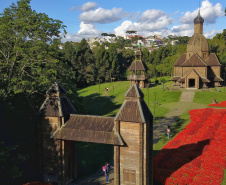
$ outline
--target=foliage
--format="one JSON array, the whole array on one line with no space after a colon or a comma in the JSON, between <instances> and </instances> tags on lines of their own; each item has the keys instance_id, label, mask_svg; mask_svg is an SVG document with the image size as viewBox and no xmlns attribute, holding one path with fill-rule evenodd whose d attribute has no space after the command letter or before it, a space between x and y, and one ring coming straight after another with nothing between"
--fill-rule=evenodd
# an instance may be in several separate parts
<instances>
[{"instance_id":1,"label":"foliage","mask_svg":"<svg viewBox=\"0 0 226 185\"><path fill-rule=\"evenodd\" d=\"M136 34L138 32L133 30L129 30L127 31L126 32L126 33L131 34Z\"/></svg>"},{"instance_id":2,"label":"foliage","mask_svg":"<svg viewBox=\"0 0 226 185\"><path fill-rule=\"evenodd\" d=\"M17 4L13 4L3 12L0 16L0 78L0 136L2 140L10 146L17 146L19 147L8 148L6 154L10 157L12 151L14 156L18 149L18 157L22 158L21 151L25 151L26 156L29 155L29 158L25 158L21 168L19 166L23 160L16 163L12 155L12 163L16 165L11 167L11 180L13 176L18 177L22 175L21 179L37 178L39 176L38 163L38 148L37 140L38 126L36 114L41 104L45 98L45 92L57 78L73 99L74 106L77 100L76 87L74 83L75 76L71 66L62 60L63 56L58 46L60 43L60 32L65 31L65 27L61 21L50 18L45 13L38 13L30 8L30 0L19 0ZM21 135L21 129L25 134ZM16 184L21 183L18 179ZM10 162L8 159L5 163ZM20 173L24 171L23 175Z\"/></svg>"},{"instance_id":3,"label":"foliage","mask_svg":"<svg viewBox=\"0 0 226 185\"><path fill-rule=\"evenodd\" d=\"M55 56L55 49L59 42L60 29L65 29L61 21L50 18L45 13L36 13L36 11L32 10L29 4L31 0L19 0L17 5L13 4L8 8L6 8L0 17L0 55L1 63L0 61L1 73L1 90L7 95L14 94L22 92L30 94L40 92L41 89L45 89L56 76L59 64L59 60Z\"/></svg>"},{"instance_id":4,"label":"foliage","mask_svg":"<svg viewBox=\"0 0 226 185\"><path fill-rule=\"evenodd\" d=\"M226 71L226 28L225 30L224 28L223 33L219 33L214 36L213 39L208 39L209 46L210 48L210 52L212 52L216 53L217 56L222 65L221 69L222 71L222 73Z\"/></svg>"},{"instance_id":5,"label":"foliage","mask_svg":"<svg viewBox=\"0 0 226 185\"><path fill-rule=\"evenodd\" d=\"M19 154L17 148L19 147L17 146L8 146L3 142L1 140L0 145L0 166L1 182L7 182L13 181L10 179L16 179L22 176L23 171L19 168L19 165L27 159L28 157L27 155Z\"/></svg>"}]
</instances>

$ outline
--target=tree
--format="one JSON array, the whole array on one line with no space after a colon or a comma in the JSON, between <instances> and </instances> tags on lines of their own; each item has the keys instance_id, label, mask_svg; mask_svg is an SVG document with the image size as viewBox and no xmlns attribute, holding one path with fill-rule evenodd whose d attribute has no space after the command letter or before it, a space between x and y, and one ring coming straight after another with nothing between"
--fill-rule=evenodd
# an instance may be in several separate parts
<instances>
[{"instance_id":1,"label":"tree","mask_svg":"<svg viewBox=\"0 0 226 185\"><path fill-rule=\"evenodd\" d=\"M19 0L17 5L13 4L8 8L5 9L3 13L0 14L0 57L1 77L2 75L1 84L2 94L8 95L23 92L29 94L37 93L39 91L47 88L56 76L57 72L59 60L54 57L55 53L54 51L56 47L60 42L60 29L63 29L66 34L65 27L61 21L50 18L45 13L38 13L30 8L30 0Z\"/></svg>"},{"instance_id":2,"label":"tree","mask_svg":"<svg viewBox=\"0 0 226 185\"><path fill-rule=\"evenodd\" d=\"M101 36L105 37L109 35L106 33L101 33Z\"/></svg>"},{"instance_id":3,"label":"tree","mask_svg":"<svg viewBox=\"0 0 226 185\"><path fill-rule=\"evenodd\" d=\"M137 34L137 31L131 30L127 31L126 32L126 33L131 35L132 34Z\"/></svg>"},{"instance_id":4,"label":"tree","mask_svg":"<svg viewBox=\"0 0 226 185\"><path fill-rule=\"evenodd\" d=\"M20 154L19 155L17 150L18 146L7 146L4 142L0 141L0 168L1 180L2 184L4 182L8 184L12 184L14 180L22 176L23 171L19 168L19 165L27 159L29 157L26 155Z\"/></svg>"}]
</instances>

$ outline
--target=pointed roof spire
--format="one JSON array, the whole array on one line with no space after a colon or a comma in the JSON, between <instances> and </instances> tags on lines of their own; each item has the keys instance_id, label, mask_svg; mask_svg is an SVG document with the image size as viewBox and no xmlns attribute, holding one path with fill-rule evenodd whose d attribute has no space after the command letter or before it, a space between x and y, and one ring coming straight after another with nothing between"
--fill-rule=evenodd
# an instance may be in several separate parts
<instances>
[{"instance_id":1,"label":"pointed roof spire","mask_svg":"<svg viewBox=\"0 0 226 185\"><path fill-rule=\"evenodd\" d=\"M120 109L115 118L116 121L123 121L137 123L148 123L153 117L153 116L144 100L143 99L144 95L137 85L138 84L133 84L128 90L124 96L125 96L125 100L123 104Z\"/></svg>"},{"instance_id":2,"label":"pointed roof spire","mask_svg":"<svg viewBox=\"0 0 226 185\"><path fill-rule=\"evenodd\" d=\"M199 23L203 24L204 23L204 19L201 17L200 12L200 8L198 11L198 15L197 16L194 20L195 25L196 24L201 24Z\"/></svg>"},{"instance_id":3,"label":"pointed roof spire","mask_svg":"<svg viewBox=\"0 0 226 185\"><path fill-rule=\"evenodd\" d=\"M57 81L52 84L52 86L47 90L46 95L46 99L39 110L38 114L41 114L45 116L50 116L54 117L63 116L67 117L71 114L75 114L77 111L68 99L66 95L66 91Z\"/></svg>"}]
</instances>

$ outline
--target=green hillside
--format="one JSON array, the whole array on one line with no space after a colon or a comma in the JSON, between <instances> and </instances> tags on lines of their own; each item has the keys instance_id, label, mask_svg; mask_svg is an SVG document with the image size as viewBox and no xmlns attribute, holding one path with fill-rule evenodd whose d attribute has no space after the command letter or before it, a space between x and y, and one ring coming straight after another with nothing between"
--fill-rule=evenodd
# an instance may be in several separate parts
<instances>
[{"instance_id":1,"label":"green hillside","mask_svg":"<svg viewBox=\"0 0 226 185\"><path fill-rule=\"evenodd\" d=\"M80 97L82 101L83 109L82 109L84 114L114 116L116 115L125 98L124 99L124 95L130 86L130 83L127 81L118 81L120 82L106 83L100 84L92 86L82 89L78 91ZM172 86L172 82L167 82L164 86L164 90L162 85L156 85L152 84L148 90L147 88L141 89L143 92L145 97L143 98L148 105L153 115L155 114L155 121L161 117L169 111L169 109L164 107L163 105L174 102L178 102L180 97L181 93L180 91L176 91L166 90L167 86ZM109 89L109 91L105 91L105 87ZM156 97L155 94L153 94L156 93Z\"/></svg>"}]
</instances>

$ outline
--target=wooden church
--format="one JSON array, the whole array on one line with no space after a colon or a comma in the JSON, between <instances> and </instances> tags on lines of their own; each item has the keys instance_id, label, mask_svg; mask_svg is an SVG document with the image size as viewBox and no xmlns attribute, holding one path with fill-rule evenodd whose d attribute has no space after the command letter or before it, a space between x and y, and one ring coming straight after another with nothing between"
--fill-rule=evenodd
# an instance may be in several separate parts
<instances>
[{"instance_id":1,"label":"wooden church","mask_svg":"<svg viewBox=\"0 0 226 185\"><path fill-rule=\"evenodd\" d=\"M130 85L133 85L135 83L141 88L145 88L148 83L148 78L147 74L148 68L142 60L142 54L140 49L137 49L136 53L135 54L135 60L131 65L129 68L130 74L127 78L130 82Z\"/></svg>"},{"instance_id":2,"label":"wooden church","mask_svg":"<svg viewBox=\"0 0 226 185\"><path fill-rule=\"evenodd\" d=\"M208 44L207 40L203 34L203 27L204 19L200 16L200 10L198 14L194 21L194 34L190 39L187 45L187 53L183 53L179 58L174 65L174 77L171 79L174 81L174 85L177 85L181 87L188 88L194 88L198 89L201 88L216 87L221 86L221 82L223 81L221 77L221 65L215 53L210 53Z\"/></svg>"},{"instance_id":3,"label":"wooden church","mask_svg":"<svg viewBox=\"0 0 226 185\"><path fill-rule=\"evenodd\" d=\"M153 116L145 102L143 93L135 83L128 90L125 95L125 100L116 116L115 117L111 117L84 115L79 115L68 99L67 100L66 92L58 82L55 82L47 92L46 99L41 107L39 111L39 134L40 156L41 160L40 165L42 169L42 175L44 182L48 182L60 184L68 184L77 177L77 161L76 154L77 150L76 145L76 141L110 144L114 146L114 184L117 185L152 185L152 162L153 140Z\"/></svg>"}]
</instances>

